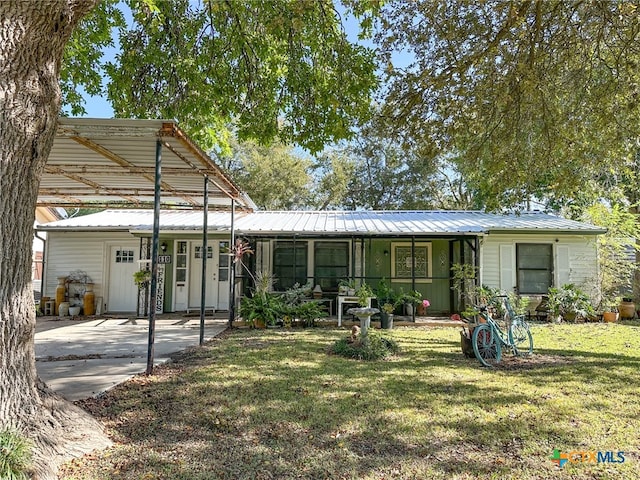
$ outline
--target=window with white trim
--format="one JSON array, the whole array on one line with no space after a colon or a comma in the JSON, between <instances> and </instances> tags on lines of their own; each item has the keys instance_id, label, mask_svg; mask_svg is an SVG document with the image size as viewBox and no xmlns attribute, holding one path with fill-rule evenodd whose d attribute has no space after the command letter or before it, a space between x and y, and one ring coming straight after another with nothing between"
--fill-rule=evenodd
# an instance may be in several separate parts
<instances>
[{"instance_id":1,"label":"window with white trim","mask_svg":"<svg viewBox=\"0 0 640 480\"><path fill-rule=\"evenodd\" d=\"M116 250L115 262L118 263L133 263L134 261L134 251L132 250Z\"/></svg>"},{"instance_id":2,"label":"window with white trim","mask_svg":"<svg viewBox=\"0 0 640 480\"><path fill-rule=\"evenodd\" d=\"M546 294L548 290L553 284L553 248L552 244L542 244L520 243L516 245L516 258L517 286L519 294Z\"/></svg>"}]
</instances>

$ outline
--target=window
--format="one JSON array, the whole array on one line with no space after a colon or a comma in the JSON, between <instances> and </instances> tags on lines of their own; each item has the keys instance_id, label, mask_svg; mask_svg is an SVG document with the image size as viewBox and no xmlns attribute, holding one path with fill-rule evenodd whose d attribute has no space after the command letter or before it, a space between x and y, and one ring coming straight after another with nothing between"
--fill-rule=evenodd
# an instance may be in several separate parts
<instances>
[{"instance_id":1,"label":"window","mask_svg":"<svg viewBox=\"0 0 640 480\"><path fill-rule=\"evenodd\" d=\"M134 261L134 251L132 250L117 250L116 253L115 262L118 263L133 263Z\"/></svg>"},{"instance_id":2,"label":"window","mask_svg":"<svg viewBox=\"0 0 640 480\"><path fill-rule=\"evenodd\" d=\"M307 242L286 242L277 242L274 244L273 261L273 273L275 277L274 289L277 291L283 291L291 287L296 283L303 285L307 283L307 253L308 249Z\"/></svg>"},{"instance_id":3,"label":"window","mask_svg":"<svg viewBox=\"0 0 640 480\"><path fill-rule=\"evenodd\" d=\"M202 257L202 246L195 246L194 258L199 259L203 258ZM209 259L213 258L213 247L211 246L207 246L207 259Z\"/></svg>"},{"instance_id":4,"label":"window","mask_svg":"<svg viewBox=\"0 0 640 480\"><path fill-rule=\"evenodd\" d=\"M392 250L391 276L393 281L399 281L408 280L414 278L419 282L426 283L431 282L432 270L432 261L431 257L432 247L431 243L415 243L412 249L411 243L405 243L395 242L391 244ZM413 250L414 256L411 255Z\"/></svg>"},{"instance_id":5,"label":"window","mask_svg":"<svg viewBox=\"0 0 640 480\"><path fill-rule=\"evenodd\" d=\"M186 282L187 262L187 241L178 241L176 251L176 282Z\"/></svg>"},{"instance_id":6,"label":"window","mask_svg":"<svg viewBox=\"0 0 640 480\"><path fill-rule=\"evenodd\" d=\"M339 281L349 276L349 242L315 242L314 247L314 278L315 284L320 285L323 291L337 291Z\"/></svg>"},{"instance_id":7,"label":"window","mask_svg":"<svg viewBox=\"0 0 640 480\"><path fill-rule=\"evenodd\" d=\"M552 244L516 244L516 253L517 287L520 294L546 294L548 290L552 285L553 273L553 265Z\"/></svg>"},{"instance_id":8,"label":"window","mask_svg":"<svg viewBox=\"0 0 640 480\"><path fill-rule=\"evenodd\" d=\"M229 281L230 256L229 255L230 249L228 241L219 241L218 276L218 281L223 282Z\"/></svg>"}]
</instances>

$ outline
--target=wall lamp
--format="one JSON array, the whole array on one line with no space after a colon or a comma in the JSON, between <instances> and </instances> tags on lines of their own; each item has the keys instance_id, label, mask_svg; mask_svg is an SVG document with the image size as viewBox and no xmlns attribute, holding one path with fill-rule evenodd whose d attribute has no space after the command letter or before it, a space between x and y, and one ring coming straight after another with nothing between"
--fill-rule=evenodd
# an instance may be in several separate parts
<instances>
[{"instance_id":1,"label":"wall lamp","mask_svg":"<svg viewBox=\"0 0 640 480\"><path fill-rule=\"evenodd\" d=\"M161 249L163 253L166 252L168 246L166 242L167 241L163 241L160 246Z\"/></svg>"}]
</instances>

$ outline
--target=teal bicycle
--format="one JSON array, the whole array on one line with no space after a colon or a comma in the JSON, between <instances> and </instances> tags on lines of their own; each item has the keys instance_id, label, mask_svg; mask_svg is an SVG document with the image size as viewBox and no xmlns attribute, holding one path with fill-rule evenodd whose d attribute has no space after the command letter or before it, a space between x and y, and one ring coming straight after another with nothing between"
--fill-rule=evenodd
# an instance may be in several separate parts
<instances>
[{"instance_id":1,"label":"teal bicycle","mask_svg":"<svg viewBox=\"0 0 640 480\"><path fill-rule=\"evenodd\" d=\"M492 367L501 361L503 349L509 351L518 356L530 355L533 351L533 338L528 324L523 315L516 315L507 297L499 297L504 299L503 303L507 312L507 321L504 331L489 314L486 306L478 307L481 322L473 328L472 345L475 356L485 366Z\"/></svg>"}]
</instances>

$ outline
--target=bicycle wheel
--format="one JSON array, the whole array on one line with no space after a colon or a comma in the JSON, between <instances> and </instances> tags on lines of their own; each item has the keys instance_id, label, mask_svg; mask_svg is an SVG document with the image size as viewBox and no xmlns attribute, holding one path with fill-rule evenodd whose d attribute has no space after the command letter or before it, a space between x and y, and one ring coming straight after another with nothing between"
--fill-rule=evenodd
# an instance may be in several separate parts
<instances>
[{"instance_id":1,"label":"bicycle wheel","mask_svg":"<svg viewBox=\"0 0 640 480\"><path fill-rule=\"evenodd\" d=\"M484 366L491 367L500 362L501 358L501 346L500 341L497 335L489 325L486 324L482 324L475 327L472 338L472 345L476 357Z\"/></svg>"},{"instance_id":2,"label":"bicycle wheel","mask_svg":"<svg viewBox=\"0 0 640 480\"><path fill-rule=\"evenodd\" d=\"M511 343L513 347L515 355L530 355L533 350L533 341L531 332L527 323L523 321L518 321L513 323L510 330L511 338Z\"/></svg>"}]
</instances>

